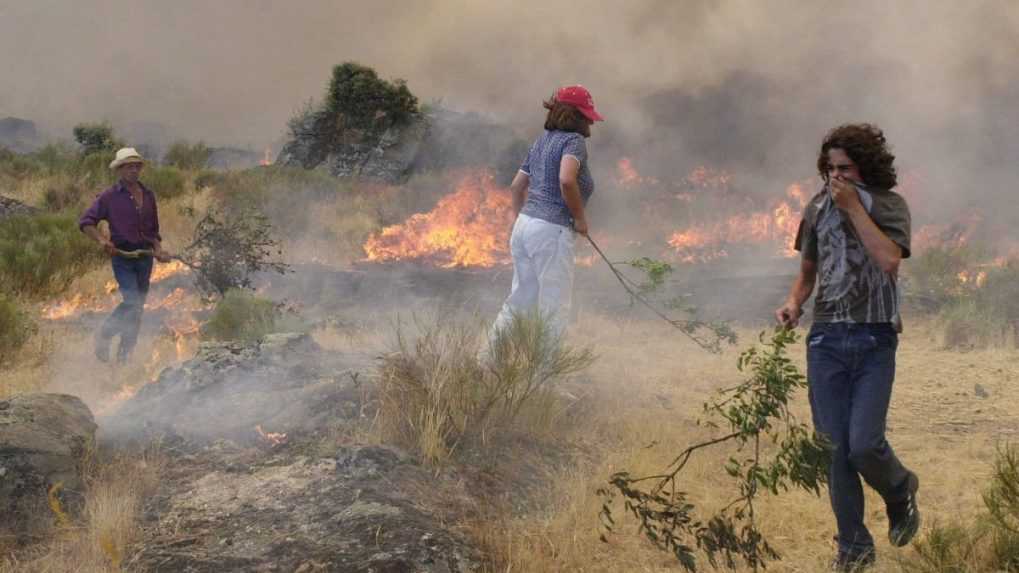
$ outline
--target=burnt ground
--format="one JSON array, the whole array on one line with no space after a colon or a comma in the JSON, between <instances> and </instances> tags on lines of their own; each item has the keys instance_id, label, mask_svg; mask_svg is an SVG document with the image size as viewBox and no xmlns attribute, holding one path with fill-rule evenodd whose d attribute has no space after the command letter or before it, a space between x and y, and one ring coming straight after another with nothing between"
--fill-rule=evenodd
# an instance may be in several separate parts
<instances>
[{"instance_id":1,"label":"burnt ground","mask_svg":"<svg viewBox=\"0 0 1019 573\"><path fill-rule=\"evenodd\" d=\"M540 504L554 470L577 462L588 451L579 443L507 435L463 447L453 463L438 469L423 466L399 449L368 443L366 430L373 416L370 383L375 363L359 353L326 352L307 335L273 335L258 343L205 343L194 358L166 371L100 423L100 439L108 451L157 446L166 462L156 494L145 502L142 535L125 562L130 570L202 572L243 571L457 572L480 571L484 559L461 527L491 512L522 511ZM569 415L583 415L581 403Z\"/></svg>"}]
</instances>

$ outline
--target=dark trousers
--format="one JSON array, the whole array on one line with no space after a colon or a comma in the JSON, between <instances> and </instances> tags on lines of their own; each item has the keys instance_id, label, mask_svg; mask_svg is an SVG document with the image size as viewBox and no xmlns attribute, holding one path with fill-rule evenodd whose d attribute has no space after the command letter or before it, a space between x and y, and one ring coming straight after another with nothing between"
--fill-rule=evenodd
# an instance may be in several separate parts
<instances>
[{"instance_id":1,"label":"dark trousers","mask_svg":"<svg viewBox=\"0 0 1019 573\"><path fill-rule=\"evenodd\" d=\"M873 540L864 523L864 496L860 476L883 497L886 503L902 502L907 496L907 471L897 458L885 437L886 421L895 373L895 360L898 338L891 324L814 323L807 338L809 396L815 429L829 438L834 448L829 477L829 494L837 523L840 552L857 555L873 549Z\"/></svg>"},{"instance_id":2,"label":"dark trousers","mask_svg":"<svg viewBox=\"0 0 1019 573\"><path fill-rule=\"evenodd\" d=\"M112 261L113 272L122 296L122 301L107 318L100 329L101 344L108 344L111 338L119 334L118 359L123 360L127 358L136 344L145 302L149 288L149 282L153 266L153 257L142 257L135 259L113 256Z\"/></svg>"}]
</instances>

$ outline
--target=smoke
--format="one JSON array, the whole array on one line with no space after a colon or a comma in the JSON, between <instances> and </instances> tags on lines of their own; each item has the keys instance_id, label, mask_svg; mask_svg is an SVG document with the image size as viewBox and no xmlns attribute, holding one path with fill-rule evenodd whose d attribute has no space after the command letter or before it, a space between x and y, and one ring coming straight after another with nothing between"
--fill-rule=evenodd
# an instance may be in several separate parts
<instances>
[{"instance_id":1,"label":"smoke","mask_svg":"<svg viewBox=\"0 0 1019 573\"><path fill-rule=\"evenodd\" d=\"M215 3L99 0L85 4L44 0L0 6L0 114L30 118L63 135L76 122L107 118L131 137L202 139L210 143L261 147L282 137L286 121L304 101L321 96L332 65L351 59L375 67L383 76L404 78L423 101L441 100L449 107L477 111L518 126L524 135L534 135L541 123L540 101L561 84L580 82L591 88L607 122L598 126L591 149L612 161L623 153L664 176L702 161L747 171L759 177L785 181L811 174L817 144L828 127L847 121L874 121L884 128L904 168L921 171L927 184L952 201L930 200L945 209L955 209L978 196L1004 200L1017 144L1019 77L1019 4L1002 1L968 2L928 1L829 3L730 1L612 3L484 2L461 0L350 2L307 0L299 3L229 0Z\"/></svg>"}]
</instances>

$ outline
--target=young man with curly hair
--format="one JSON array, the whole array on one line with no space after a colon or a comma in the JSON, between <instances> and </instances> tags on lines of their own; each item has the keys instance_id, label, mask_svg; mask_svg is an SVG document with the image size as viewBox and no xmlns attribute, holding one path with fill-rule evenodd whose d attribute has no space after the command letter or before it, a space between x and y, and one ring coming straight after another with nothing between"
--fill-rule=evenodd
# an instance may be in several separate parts
<instances>
[{"instance_id":1,"label":"young man with curly hair","mask_svg":"<svg viewBox=\"0 0 1019 573\"><path fill-rule=\"evenodd\" d=\"M838 528L838 553L833 565L836 570L852 572L875 562L874 541L864 523L864 495L860 477L883 497L889 521L889 540L893 546L905 546L919 529L920 517L916 500L918 477L902 465L884 436L895 371L895 358L901 324L897 279L899 262L910 255L910 213L903 197L891 190L897 182L894 160L881 129L871 124L852 124L835 127L825 137L816 163L825 185L810 201L803 214L795 245L802 254L800 271L784 304L776 312L777 321L789 328L797 326L803 305L817 286L812 326L807 338L809 396L815 429L830 440L833 447L829 481L830 497Z\"/></svg>"}]
</instances>

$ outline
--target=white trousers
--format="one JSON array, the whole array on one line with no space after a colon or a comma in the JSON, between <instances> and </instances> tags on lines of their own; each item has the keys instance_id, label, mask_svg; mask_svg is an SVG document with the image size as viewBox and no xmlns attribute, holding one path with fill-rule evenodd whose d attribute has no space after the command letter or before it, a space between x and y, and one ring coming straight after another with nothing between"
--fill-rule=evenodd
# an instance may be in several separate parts
<instances>
[{"instance_id":1,"label":"white trousers","mask_svg":"<svg viewBox=\"0 0 1019 573\"><path fill-rule=\"evenodd\" d=\"M514 272L511 291L492 327L493 334L510 324L515 314L524 314L538 310L547 321L554 334L561 337L565 331L569 319L575 268L575 234L572 229L520 213L515 222L510 241Z\"/></svg>"}]
</instances>

